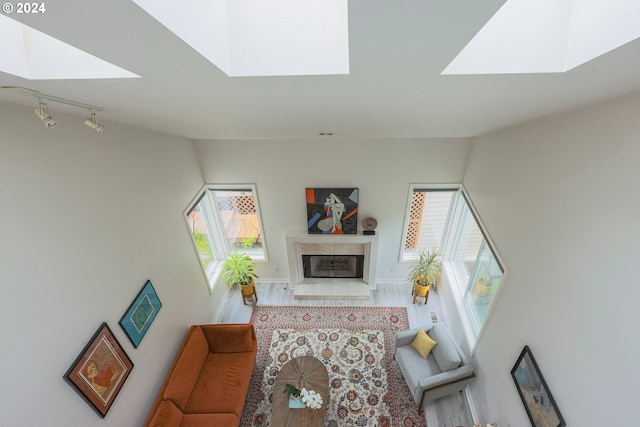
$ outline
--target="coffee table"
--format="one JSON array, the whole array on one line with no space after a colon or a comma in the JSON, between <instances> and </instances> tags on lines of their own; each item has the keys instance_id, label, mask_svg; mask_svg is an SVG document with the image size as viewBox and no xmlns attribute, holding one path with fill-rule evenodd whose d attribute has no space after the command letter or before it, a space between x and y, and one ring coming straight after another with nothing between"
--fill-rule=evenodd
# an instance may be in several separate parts
<instances>
[{"instance_id":1,"label":"coffee table","mask_svg":"<svg viewBox=\"0 0 640 427\"><path fill-rule=\"evenodd\" d=\"M289 361L282 367L276 379L273 389L273 401L271 419L271 425L279 427L308 427L321 426L329 399L328 388L329 384L327 371L323 363L315 357L309 356L300 356ZM299 409L289 408L289 395L283 392L287 382L297 387L316 391L322 396L323 404L320 409L303 408Z\"/></svg>"}]
</instances>

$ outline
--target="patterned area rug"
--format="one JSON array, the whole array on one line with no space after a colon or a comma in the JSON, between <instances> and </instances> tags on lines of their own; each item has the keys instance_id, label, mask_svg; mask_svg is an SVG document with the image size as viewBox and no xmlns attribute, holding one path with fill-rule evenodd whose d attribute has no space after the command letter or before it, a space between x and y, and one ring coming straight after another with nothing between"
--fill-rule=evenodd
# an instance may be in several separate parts
<instances>
[{"instance_id":1,"label":"patterned area rug","mask_svg":"<svg viewBox=\"0 0 640 427\"><path fill-rule=\"evenodd\" d=\"M270 420L272 393L283 391L273 390L273 384L281 367L293 357L301 355L312 355L323 362L329 374L330 396L324 421L324 427L356 426L385 427L392 426L413 427L425 427L425 420L411 396L400 371L393 357L393 340L396 332L410 328L406 307L317 307L295 306L255 306L250 321L254 324L257 335L259 350L241 425L243 427L271 427Z\"/></svg>"}]
</instances>

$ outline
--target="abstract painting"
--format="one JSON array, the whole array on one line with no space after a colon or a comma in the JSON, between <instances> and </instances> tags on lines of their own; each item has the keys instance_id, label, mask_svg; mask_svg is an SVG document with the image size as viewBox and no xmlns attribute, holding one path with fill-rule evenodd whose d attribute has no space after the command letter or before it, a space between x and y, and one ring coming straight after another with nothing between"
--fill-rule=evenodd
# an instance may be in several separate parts
<instances>
[{"instance_id":1,"label":"abstract painting","mask_svg":"<svg viewBox=\"0 0 640 427\"><path fill-rule=\"evenodd\" d=\"M306 188L307 215L308 223L308 234L357 234L358 188Z\"/></svg>"},{"instance_id":2,"label":"abstract painting","mask_svg":"<svg viewBox=\"0 0 640 427\"><path fill-rule=\"evenodd\" d=\"M562 427L566 425L561 415L535 360L528 346L525 346L511 372L519 394L525 407L528 416L533 427Z\"/></svg>"},{"instance_id":3,"label":"abstract painting","mask_svg":"<svg viewBox=\"0 0 640 427\"><path fill-rule=\"evenodd\" d=\"M148 280L143 287L121 319L119 323L126 333L133 345L137 348L162 306L158 296L155 291L151 282Z\"/></svg>"},{"instance_id":4,"label":"abstract painting","mask_svg":"<svg viewBox=\"0 0 640 427\"><path fill-rule=\"evenodd\" d=\"M102 324L63 377L101 417L105 416L130 373L134 365L124 351L106 323Z\"/></svg>"}]
</instances>

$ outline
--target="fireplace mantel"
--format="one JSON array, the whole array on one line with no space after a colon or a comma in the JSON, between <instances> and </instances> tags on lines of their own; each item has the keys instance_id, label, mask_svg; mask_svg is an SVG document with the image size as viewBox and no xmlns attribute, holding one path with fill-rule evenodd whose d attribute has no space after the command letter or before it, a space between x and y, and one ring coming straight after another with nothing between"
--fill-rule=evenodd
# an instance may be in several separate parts
<instances>
[{"instance_id":1,"label":"fireplace mantel","mask_svg":"<svg viewBox=\"0 0 640 427\"><path fill-rule=\"evenodd\" d=\"M305 232L287 231L286 236L287 255L290 281L291 285L294 290L294 295L309 294L308 299L314 296L330 298L331 296L345 298L354 298L369 297L370 291L375 290L375 284L378 235L346 235L324 234L309 234ZM364 254L363 279L305 279L302 264L302 255L331 254L344 254L345 251L357 254ZM333 289L328 292L329 288Z\"/></svg>"}]
</instances>

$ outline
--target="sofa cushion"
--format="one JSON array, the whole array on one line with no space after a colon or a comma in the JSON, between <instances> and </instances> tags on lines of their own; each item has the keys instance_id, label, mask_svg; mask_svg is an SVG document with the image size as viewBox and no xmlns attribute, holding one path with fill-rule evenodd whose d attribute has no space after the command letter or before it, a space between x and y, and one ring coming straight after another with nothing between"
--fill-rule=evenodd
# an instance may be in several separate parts
<instances>
[{"instance_id":1,"label":"sofa cushion","mask_svg":"<svg viewBox=\"0 0 640 427\"><path fill-rule=\"evenodd\" d=\"M432 353L438 365L443 372L452 370L460 366L462 362L452 338L447 330L439 323L435 323L429 332L429 336L438 343L433 349Z\"/></svg>"},{"instance_id":2,"label":"sofa cushion","mask_svg":"<svg viewBox=\"0 0 640 427\"><path fill-rule=\"evenodd\" d=\"M257 345L253 325L249 324L217 324L209 326L203 324L202 329L208 342L211 353L220 353L229 352L233 353L245 351L257 351Z\"/></svg>"},{"instance_id":3,"label":"sofa cushion","mask_svg":"<svg viewBox=\"0 0 640 427\"><path fill-rule=\"evenodd\" d=\"M244 404L255 362L255 354L247 352L209 354L202 368L202 372L192 392L191 397L185 411L187 413L233 413L241 415L243 410Z\"/></svg>"},{"instance_id":4,"label":"sofa cushion","mask_svg":"<svg viewBox=\"0 0 640 427\"><path fill-rule=\"evenodd\" d=\"M421 356L425 359L427 358L437 342L427 335L423 329L420 329L417 333L414 339L411 344Z\"/></svg>"},{"instance_id":5,"label":"sofa cushion","mask_svg":"<svg viewBox=\"0 0 640 427\"><path fill-rule=\"evenodd\" d=\"M185 412L189 399L196 384L205 361L209 354L209 347L206 339L200 327L193 327L190 332L186 342L183 346L184 351L179 354L163 395L164 399L172 400L178 408Z\"/></svg>"},{"instance_id":6,"label":"sofa cushion","mask_svg":"<svg viewBox=\"0 0 640 427\"><path fill-rule=\"evenodd\" d=\"M222 413L224 414L185 414L181 427L223 427L238 426L240 423L240 417L235 414Z\"/></svg>"},{"instance_id":7,"label":"sofa cushion","mask_svg":"<svg viewBox=\"0 0 640 427\"><path fill-rule=\"evenodd\" d=\"M150 427L180 427L183 419L183 414L176 406L174 403L168 400L163 400L160 404L149 426Z\"/></svg>"}]
</instances>

